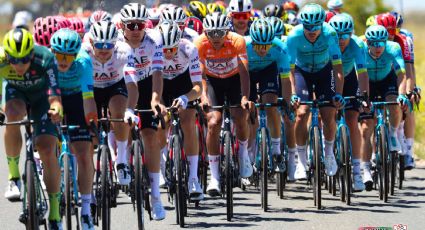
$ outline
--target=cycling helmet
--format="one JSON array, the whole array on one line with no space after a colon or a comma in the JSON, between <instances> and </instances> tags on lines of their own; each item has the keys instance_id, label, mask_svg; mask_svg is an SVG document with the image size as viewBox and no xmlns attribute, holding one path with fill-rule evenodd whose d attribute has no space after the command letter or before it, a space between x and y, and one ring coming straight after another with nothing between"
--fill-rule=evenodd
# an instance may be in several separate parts
<instances>
[{"instance_id":1,"label":"cycling helmet","mask_svg":"<svg viewBox=\"0 0 425 230\"><path fill-rule=\"evenodd\" d=\"M182 35L182 31L180 29L177 23L172 21L163 21L160 25L159 23L158 29L161 35L163 43L163 48L170 48L175 47L178 45Z\"/></svg>"},{"instance_id":2,"label":"cycling helmet","mask_svg":"<svg viewBox=\"0 0 425 230\"><path fill-rule=\"evenodd\" d=\"M275 34L275 36L282 36L285 32L285 28L284 23L280 18L271 16L273 17L271 17L267 18L270 23L273 27Z\"/></svg>"},{"instance_id":3,"label":"cycling helmet","mask_svg":"<svg viewBox=\"0 0 425 230\"><path fill-rule=\"evenodd\" d=\"M333 11L327 11L326 13L326 17L325 22L329 22L331 19L331 18L335 16L337 14Z\"/></svg>"},{"instance_id":4,"label":"cycling helmet","mask_svg":"<svg viewBox=\"0 0 425 230\"><path fill-rule=\"evenodd\" d=\"M71 23L68 18L65 17L61 15L56 15L58 16L54 16L61 25L62 23L62 27L60 28L70 28L71 24Z\"/></svg>"},{"instance_id":5,"label":"cycling helmet","mask_svg":"<svg viewBox=\"0 0 425 230\"><path fill-rule=\"evenodd\" d=\"M15 28L20 27L28 29L28 27L30 23L32 20L32 15L30 12L26 11L21 11L17 12L14 18L12 23L12 27Z\"/></svg>"},{"instance_id":6,"label":"cycling helmet","mask_svg":"<svg viewBox=\"0 0 425 230\"><path fill-rule=\"evenodd\" d=\"M273 40L275 37L275 31L272 24L268 21L265 19L258 19L251 24L250 29L250 36L252 40L254 43L263 45L266 44L271 44Z\"/></svg>"},{"instance_id":7,"label":"cycling helmet","mask_svg":"<svg viewBox=\"0 0 425 230\"><path fill-rule=\"evenodd\" d=\"M404 19L402 15L395 11L391 11L390 14L391 14L396 18L396 22L397 28L401 28L403 23L404 23Z\"/></svg>"},{"instance_id":8,"label":"cycling helmet","mask_svg":"<svg viewBox=\"0 0 425 230\"><path fill-rule=\"evenodd\" d=\"M3 47L5 52L9 55L15 58L21 58L25 57L30 54L33 49L34 45L33 38L30 32L22 28L16 28L12 30L11 30L4 36L3 43Z\"/></svg>"},{"instance_id":9,"label":"cycling helmet","mask_svg":"<svg viewBox=\"0 0 425 230\"><path fill-rule=\"evenodd\" d=\"M125 5L124 5L122 9L120 10L122 23L123 22L127 22L128 21L135 20L144 21L148 19L148 14L147 10L145 6L139 3L130 3Z\"/></svg>"},{"instance_id":10,"label":"cycling helmet","mask_svg":"<svg viewBox=\"0 0 425 230\"><path fill-rule=\"evenodd\" d=\"M120 13L115 13L112 18L111 22L113 22L118 30L121 30L123 26L122 24L121 13L119 12Z\"/></svg>"},{"instance_id":11,"label":"cycling helmet","mask_svg":"<svg viewBox=\"0 0 425 230\"><path fill-rule=\"evenodd\" d=\"M185 28L189 28L195 30L200 36L203 32L203 25L201 20L196 17L188 17L185 22Z\"/></svg>"},{"instance_id":12,"label":"cycling helmet","mask_svg":"<svg viewBox=\"0 0 425 230\"><path fill-rule=\"evenodd\" d=\"M298 5L294 2L292 1L288 1L283 4L284 10L288 12L289 11L295 11L293 12L298 13L299 9Z\"/></svg>"},{"instance_id":13,"label":"cycling helmet","mask_svg":"<svg viewBox=\"0 0 425 230\"><path fill-rule=\"evenodd\" d=\"M181 7L175 7L171 8L168 8L163 11L162 12L161 17L161 21L170 20L170 21L174 21L178 23L183 23L186 21L187 17Z\"/></svg>"},{"instance_id":14,"label":"cycling helmet","mask_svg":"<svg viewBox=\"0 0 425 230\"><path fill-rule=\"evenodd\" d=\"M154 28L159 22L161 13L160 12L158 9L159 8L149 8L148 11L148 18L151 22Z\"/></svg>"},{"instance_id":15,"label":"cycling helmet","mask_svg":"<svg viewBox=\"0 0 425 230\"><path fill-rule=\"evenodd\" d=\"M97 42L104 43L115 43L117 39L118 33L118 32L115 26L112 22L102 21L101 22L97 22L92 25L90 30L91 36L91 38L95 44Z\"/></svg>"},{"instance_id":16,"label":"cycling helmet","mask_svg":"<svg viewBox=\"0 0 425 230\"><path fill-rule=\"evenodd\" d=\"M376 23L385 27L386 29L391 28L395 29L397 25L396 19L392 14L388 13L382 13L384 14L379 14L376 18Z\"/></svg>"},{"instance_id":17,"label":"cycling helmet","mask_svg":"<svg viewBox=\"0 0 425 230\"><path fill-rule=\"evenodd\" d=\"M349 15L343 14L339 14L335 16L328 22L334 28L336 32L341 34L344 33L352 33L354 29L354 24L352 19Z\"/></svg>"},{"instance_id":18,"label":"cycling helmet","mask_svg":"<svg viewBox=\"0 0 425 230\"><path fill-rule=\"evenodd\" d=\"M329 0L327 4L328 9L332 10L339 9L343 7L343 1L341 0Z\"/></svg>"},{"instance_id":19,"label":"cycling helmet","mask_svg":"<svg viewBox=\"0 0 425 230\"><path fill-rule=\"evenodd\" d=\"M82 43L81 39L77 32L68 28L64 28L59 30L52 36L50 41L51 47L54 51L56 51L60 53L69 54L77 54L79 51L81 47L81 43Z\"/></svg>"},{"instance_id":20,"label":"cycling helmet","mask_svg":"<svg viewBox=\"0 0 425 230\"><path fill-rule=\"evenodd\" d=\"M250 0L231 0L229 4L228 11L231 12L250 12L253 7L252 5L252 1Z\"/></svg>"},{"instance_id":21,"label":"cycling helmet","mask_svg":"<svg viewBox=\"0 0 425 230\"><path fill-rule=\"evenodd\" d=\"M69 20L71 24L69 28L77 32L78 33L85 33L85 29L83 21L79 18L77 17L73 17L75 18L70 18Z\"/></svg>"},{"instance_id":22,"label":"cycling helmet","mask_svg":"<svg viewBox=\"0 0 425 230\"><path fill-rule=\"evenodd\" d=\"M190 14L187 16L194 16L202 20L204 19L207 13L207 9L205 4L203 2L199 1L192 1L188 4L190 5L187 8L187 12Z\"/></svg>"},{"instance_id":23,"label":"cycling helmet","mask_svg":"<svg viewBox=\"0 0 425 230\"><path fill-rule=\"evenodd\" d=\"M321 24L325 21L326 15L324 10L320 5L313 3L309 3L302 8L300 12L299 19L302 24L307 25L314 25Z\"/></svg>"},{"instance_id":24,"label":"cycling helmet","mask_svg":"<svg viewBox=\"0 0 425 230\"><path fill-rule=\"evenodd\" d=\"M385 27L384 27L380 25L373 25L366 29L365 36L368 42L369 41L374 42L377 41L386 41L388 38L388 33Z\"/></svg>"},{"instance_id":25,"label":"cycling helmet","mask_svg":"<svg viewBox=\"0 0 425 230\"><path fill-rule=\"evenodd\" d=\"M296 15L293 11L289 11L291 12L288 12L287 23L294 26L297 25L298 25L298 19Z\"/></svg>"},{"instance_id":26,"label":"cycling helmet","mask_svg":"<svg viewBox=\"0 0 425 230\"><path fill-rule=\"evenodd\" d=\"M227 16L226 15L216 12L212 14L208 14L204 19L203 24L205 30L226 30L230 29L230 22Z\"/></svg>"},{"instance_id":27,"label":"cycling helmet","mask_svg":"<svg viewBox=\"0 0 425 230\"><path fill-rule=\"evenodd\" d=\"M96 10L98 11L93 12L89 19L88 23L90 27L93 23L97 22L102 21L111 21L112 19L112 15L109 13L105 11L101 10Z\"/></svg>"},{"instance_id":28,"label":"cycling helmet","mask_svg":"<svg viewBox=\"0 0 425 230\"><path fill-rule=\"evenodd\" d=\"M208 3L207 6L207 13L211 14L211 13L215 12L219 12L223 14L227 13L226 12L226 11L225 7L216 3Z\"/></svg>"},{"instance_id":29,"label":"cycling helmet","mask_svg":"<svg viewBox=\"0 0 425 230\"><path fill-rule=\"evenodd\" d=\"M283 17L285 13L282 6L275 4L269 4L263 9L263 13L264 17L269 17L273 16L276 17L281 18Z\"/></svg>"},{"instance_id":30,"label":"cycling helmet","mask_svg":"<svg viewBox=\"0 0 425 230\"><path fill-rule=\"evenodd\" d=\"M371 25L376 25L376 15L371 15L373 16L368 17L366 21L366 27L373 26Z\"/></svg>"},{"instance_id":31,"label":"cycling helmet","mask_svg":"<svg viewBox=\"0 0 425 230\"><path fill-rule=\"evenodd\" d=\"M34 39L36 43L37 44L43 46L50 47L50 39L53 34L58 30L64 27L64 23L59 23L57 19L55 17L49 16L45 18L37 18L34 23Z\"/></svg>"}]
</instances>

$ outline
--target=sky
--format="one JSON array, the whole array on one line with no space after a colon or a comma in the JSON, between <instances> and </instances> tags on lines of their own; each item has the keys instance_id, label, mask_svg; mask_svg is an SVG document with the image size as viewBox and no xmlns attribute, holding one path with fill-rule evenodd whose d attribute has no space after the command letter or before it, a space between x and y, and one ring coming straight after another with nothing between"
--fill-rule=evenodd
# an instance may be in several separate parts
<instances>
[{"instance_id":1,"label":"sky","mask_svg":"<svg viewBox=\"0 0 425 230\"><path fill-rule=\"evenodd\" d=\"M416 11L421 10L421 11L424 10L425 12L425 1L421 0L384 0L384 2L388 5L394 6L395 9L399 11L401 10L401 6L400 2L402 1L404 9L405 13L406 12L414 10Z\"/></svg>"}]
</instances>

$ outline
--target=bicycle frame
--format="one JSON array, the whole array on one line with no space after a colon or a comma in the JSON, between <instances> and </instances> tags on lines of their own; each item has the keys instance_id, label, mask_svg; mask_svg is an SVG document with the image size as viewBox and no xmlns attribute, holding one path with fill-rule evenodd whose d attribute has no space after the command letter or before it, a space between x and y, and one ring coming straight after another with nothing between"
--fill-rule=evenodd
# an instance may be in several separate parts
<instances>
[{"instance_id":1,"label":"bicycle frame","mask_svg":"<svg viewBox=\"0 0 425 230\"><path fill-rule=\"evenodd\" d=\"M348 126L346 122L345 115L345 109L342 109L337 112L337 129L335 142L336 146L339 146L341 138L341 129L344 128L347 130L346 137L347 135L347 140L351 140L349 127ZM337 148L336 154L336 158L337 162L341 162L341 155L339 151L341 149ZM349 151L350 159L352 159L352 148L351 141L349 141ZM353 99L350 97L344 97L345 100L349 99Z\"/></svg>"},{"instance_id":2,"label":"bicycle frame","mask_svg":"<svg viewBox=\"0 0 425 230\"><path fill-rule=\"evenodd\" d=\"M266 148L268 149L267 153L268 157L268 164L267 162L268 167L267 171L272 171L274 167L273 165L271 149L271 143L270 134L269 130L267 126L267 117L265 109L267 106L268 108L267 104L257 104L259 109L259 127L257 128L256 135L256 145L257 147L255 161L255 165L257 169L261 168L261 159L260 150L261 133L261 129L265 127L266 133ZM267 169L263 169L261 170L265 170Z\"/></svg>"}]
</instances>

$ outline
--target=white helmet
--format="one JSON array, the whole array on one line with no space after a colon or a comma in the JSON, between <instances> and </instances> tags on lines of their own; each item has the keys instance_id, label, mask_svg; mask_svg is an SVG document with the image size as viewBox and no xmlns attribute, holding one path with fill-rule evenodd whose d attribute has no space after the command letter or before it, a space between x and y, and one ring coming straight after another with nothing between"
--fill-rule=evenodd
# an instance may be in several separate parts
<instances>
[{"instance_id":1,"label":"white helmet","mask_svg":"<svg viewBox=\"0 0 425 230\"><path fill-rule=\"evenodd\" d=\"M342 8L343 6L343 0L329 0L327 4L328 9L332 10Z\"/></svg>"},{"instance_id":2,"label":"white helmet","mask_svg":"<svg viewBox=\"0 0 425 230\"><path fill-rule=\"evenodd\" d=\"M32 15L30 12L26 11L20 11L18 12L17 12L13 20L12 26L14 27L12 28L21 27L29 27L29 24L32 20Z\"/></svg>"},{"instance_id":3,"label":"white helmet","mask_svg":"<svg viewBox=\"0 0 425 230\"><path fill-rule=\"evenodd\" d=\"M231 12L251 12L252 8L252 1L250 0L231 0L229 4L228 11Z\"/></svg>"},{"instance_id":4,"label":"white helmet","mask_svg":"<svg viewBox=\"0 0 425 230\"><path fill-rule=\"evenodd\" d=\"M176 46L179 44L182 34L182 33L179 27L176 22L166 20L161 22L161 23L157 28L161 35L163 42L163 48L171 48Z\"/></svg>"},{"instance_id":5,"label":"white helmet","mask_svg":"<svg viewBox=\"0 0 425 230\"><path fill-rule=\"evenodd\" d=\"M161 21L167 20L174 21L178 23L184 23L187 17L184 11L181 7L169 7L162 11L161 17Z\"/></svg>"},{"instance_id":6,"label":"white helmet","mask_svg":"<svg viewBox=\"0 0 425 230\"><path fill-rule=\"evenodd\" d=\"M123 22L129 21L132 20L139 20L144 21L148 19L148 15L147 10L145 6L139 3L130 3L125 5L124 5L120 12L121 12L121 18Z\"/></svg>"},{"instance_id":7,"label":"white helmet","mask_svg":"<svg viewBox=\"0 0 425 230\"><path fill-rule=\"evenodd\" d=\"M230 29L230 21L226 15L219 12L215 12L211 14L207 14L203 21L203 26L205 30L226 30Z\"/></svg>"},{"instance_id":8,"label":"white helmet","mask_svg":"<svg viewBox=\"0 0 425 230\"><path fill-rule=\"evenodd\" d=\"M160 10L157 8L149 8L148 11L148 19L153 20L159 20L160 18L160 14L161 16Z\"/></svg>"},{"instance_id":9,"label":"white helmet","mask_svg":"<svg viewBox=\"0 0 425 230\"><path fill-rule=\"evenodd\" d=\"M105 21L100 21L102 22L97 22L92 25L90 29L90 31L91 37L94 43L99 43L97 42L104 43L115 43L117 39L118 33L118 32L114 23Z\"/></svg>"}]
</instances>

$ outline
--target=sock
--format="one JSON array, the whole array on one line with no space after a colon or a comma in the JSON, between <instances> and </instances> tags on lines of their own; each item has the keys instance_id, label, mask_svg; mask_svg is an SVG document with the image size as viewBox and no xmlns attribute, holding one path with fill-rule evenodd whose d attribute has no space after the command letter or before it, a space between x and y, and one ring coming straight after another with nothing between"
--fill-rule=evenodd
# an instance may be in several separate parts
<instances>
[{"instance_id":1,"label":"sock","mask_svg":"<svg viewBox=\"0 0 425 230\"><path fill-rule=\"evenodd\" d=\"M366 162L362 161L361 163L361 167L362 169L369 168L370 170L371 163L370 162Z\"/></svg>"},{"instance_id":2,"label":"sock","mask_svg":"<svg viewBox=\"0 0 425 230\"><path fill-rule=\"evenodd\" d=\"M188 158L189 166L189 181L192 180L198 181L198 174L197 176L198 170L198 163L199 155L192 155L187 157Z\"/></svg>"},{"instance_id":3,"label":"sock","mask_svg":"<svg viewBox=\"0 0 425 230\"><path fill-rule=\"evenodd\" d=\"M242 158L248 157L248 140L243 141L239 140L238 139L239 145L239 150L238 155L239 153L239 159L244 159Z\"/></svg>"},{"instance_id":4,"label":"sock","mask_svg":"<svg viewBox=\"0 0 425 230\"><path fill-rule=\"evenodd\" d=\"M251 162L254 162L257 149L256 140L252 140L252 142L251 146L248 147L248 154Z\"/></svg>"},{"instance_id":5,"label":"sock","mask_svg":"<svg viewBox=\"0 0 425 230\"><path fill-rule=\"evenodd\" d=\"M127 142L129 141L125 140L127 141L117 141L117 154L116 163L119 164L123 163L127 163Z\"/></svg>"},{"instance_id":6,"label":"sock","mask_svg":"<svg viewBox=\"0 0 425 230\"><path fill-rule=\"evenodd\" d=\"M60 221L61 219L59 212L59 204L60 196L61 196L59 192L55 193L50 193L48 194L50 207L49 215L48 219L54 221Z\"/></svg>"},{"instance_id":7,"label":"sock","mask_svg":"<svg viewBox=\"0 0 425 230\"><path fill-rule=\"evenodd\" d=\"M325 146L324 148L325 152L325 156L332 155L333 155L334 141L335 140L329 141L325 140Z\"/></svg>"},{"instance_id":8,"label":"sock","mask_svg":"<svg viewBox=\"0 0 425 230\"><path fill-rule=\"evenodd\" d=\"M160 167L161 173L165 179L166 162L166 157L167 147L165 147L160 150L161 157L160 158Z\"/></svg>"},{"instance_id":9,"label":"sock","mask_svg":"<svg viewBox=\"0 0 425 230\"><path fill-rule=\"evenodd\" d=\"M389 132L391 137L396 137L397 135L397 131L398 127L394 127L390 125L390 129Z\"/></svg>"},{"instance_id":10,"label":"sock","mask_svg":"<svg viewBox=\"0 0 425 230\"><path fill-rule=\"evenodd\" d=\"M10 180L14 179L15 180L19 180L20 178L19 165L19 161L20 157L19 155L15 157L11 157L7 156L8 167L9 169L9 175L8 179Z\"/></svg>"},{"instance_id":11,"label":"sock","mask_svg":"<svg viewBox=\"0 0 425 230\"><path fill-rule=\"evenodd\" d=\"M158 173L148 172L150 180L151 190L151 194L152 200L155 199L160 200L159 180L160 173Z\"/></svg>"},{"instance_id":12,"label":"sock","mask_svg":"<svg viewBox=\"0 0 425 230\"><path fill-rule=\"evenodd\" d=\"M305 145L301 146L297 146L298 157L299 163L302 163L305 167L307 164L307 150Z\"/></svg>"},{"instance_id":13,"label":"sock","mask_svg":"<svg viewBox=\"0 0 425 230\"><path fill-rule=\"evenodd\" d=\"M112 161L115 161L116 157L116 142L115 135L113 131L109 131L111 132L108 132L108 145L111 155Z\"/></svg>"},{"instance_id":14,"label":"sock","mask_svg":"<svg viewBox=\"0 0 425 230\"><path fill-rule=\"evenodd\" d=\"M282 139L278 138L271 138L271 142L273 151L272 150L273 155L279 155L280 153L280 140Z\"/></svg>"},{"instance_id":15,"label":"sock","mask_svg":"<svg viewBox=\"0 0 425 230\"><path fill-rule=\"evenodd\" d=\"M91 215L90 209L91 197L92 196L90 192L89 194L81 194L81 215Z\"/></svg>"},{"instance_id":16,"label":"sock","mask_svg":"<svg viewBox=\"0 0 425 230\"><path fill-rule=\"evenodd\" d=\"M360 159L354 159L353 157L352 161L353 169L353 174L360 174Z\"/></svg>"},{"instance_id":17,"label":"sock","mask_svg":"<svg viewBox=\"0 0 425 230\"><path fill-rule=\"evenodd\" d=\"M219 164L220 159L220 155L208 155L209 163L211 174L211 179L217 181L217 182L220 181Z\"/></svg>"},{"instance_id":18,"label":"sock","mask_svg":"<svg viewBox=\"0 0 425 230\"><path fill-rule=\"evenodd\" d=\"M407 155L412 156L413 154L413 145L414 139L412 138L406 138L406 142L405 140L407 152L406 153Z\"/></svg>"},{"instance_id":19,"label":"sock","mask_svg":"<svg viewBox=\"0 0 425 230\"><path fill-rule=\"evenodd\" d=\"M288 148L288 159L289 163L295 163L295 155L297 151L297 149L295 148Z\"/></svg>"}]
</instances>

